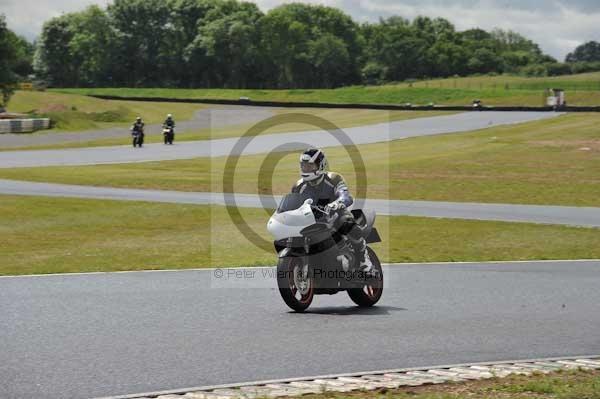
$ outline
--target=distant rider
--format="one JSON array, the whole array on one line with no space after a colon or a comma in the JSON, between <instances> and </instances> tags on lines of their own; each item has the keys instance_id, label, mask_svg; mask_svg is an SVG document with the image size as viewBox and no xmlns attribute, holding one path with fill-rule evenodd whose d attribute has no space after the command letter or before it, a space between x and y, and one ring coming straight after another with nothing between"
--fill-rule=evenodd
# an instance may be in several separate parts
<instances>
[{"instance_id":1,"label":"distant rider","mask_svg":"<svg viewBox=\"0 0 600 399\"><path fill-rule=\"evenodd\" d=\"M175 125L175 122L172 116L172 114L168 114L166 119L163 124L163 128L169 128L174 129Z\"/></svg>"},{"instance_id":2,"label":"distant rider","mask_svg":"<svg viewBox=\"0 0 600 399\"><path fill-rule=\"evenodd\" d=\"M349 238L353 248L358 257L360 270L367 273L372 271L373 265L368 254L366 241L352 214L347 208L352 205L354 201L342 176L333 172L328 172L328 163L324 153L319 149L308 149L300 155L300 167L301 179L292 187L292 193L307 193L316 204L319 199L326 199L330 203L324 208L328 213L339 212L341 222L338 231Z\"/></svg>"},{"instance_id":3,"label":"distant rider","mask_svg":"<svg viewBox=\"0 0 600 399\"><path fill-rule=\"evenodd\" d=\"M143 138L144 134L144 127L145 125L141 117L137 116L136 120L132 126L131 130L135 132L139 132L142 136Z\"/></svg>"}]
</instances>

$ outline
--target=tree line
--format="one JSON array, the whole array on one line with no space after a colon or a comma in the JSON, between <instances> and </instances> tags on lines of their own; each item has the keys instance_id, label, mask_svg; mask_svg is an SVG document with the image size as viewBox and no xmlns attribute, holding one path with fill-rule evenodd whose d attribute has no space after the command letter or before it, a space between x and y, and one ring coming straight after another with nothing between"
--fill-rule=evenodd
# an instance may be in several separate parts
<instances>
[{"instance_id":1,"label":"tree line","mask_svg":"<svg viewBox=\"0 0 600 399\"><path fill-rule=\"evenodd\" d=\"M581 46L567 57L568 63L561 63L543 52L536 43L513 31L472 29L458 32L453 24L442 18L417 17L413 21L396 16L373 23L359 24L341 10L330 7L297 3L285 4L264 13L253 3L225 0L116 0L105 8L91 6L80 12L65 14L47 21L35 46L27 49L37 77L56 87L120 87L263 88L328 88L357 84L373 84L414 79L501 73L519 73L539 76L600 70L600 45L594 42Z\"/></svg>"},{"instance_id":2,"label":"tree line","mask_svg":"<svg viewBox=\"0 0 600 399\"><path fill-rule=\"evenodd\" d=\"M21 78L26 77L33 72L32 63L32 59L34 51L34 45L30 43L7 28L5 17L0 14L0 106L3 106L8 100L14 89L14 83Z\"/></svg>"},{"instance_id":3,"label":"tree line","mask_svg":"<svg viewBox=\"0 0 600 399\"><path fill-rule=\"evenodd\" d=\"M492 72L513 72L527 65L556 62L542 52L538 45L516 33L497 30L489 32L479 29L458 32L449 21L439 18L418 17L411 21L400 17L383 19L377 23L359 24L340 10L325 6L294 3L276 7L265 14L255 4L233 0L117 0L104 10L94 5L81 12L68 14L48 21L44 26L36 54L36 69L55 86L134 86L276 88L327 88L345 85Z\"/></svg>"}]
</instances>

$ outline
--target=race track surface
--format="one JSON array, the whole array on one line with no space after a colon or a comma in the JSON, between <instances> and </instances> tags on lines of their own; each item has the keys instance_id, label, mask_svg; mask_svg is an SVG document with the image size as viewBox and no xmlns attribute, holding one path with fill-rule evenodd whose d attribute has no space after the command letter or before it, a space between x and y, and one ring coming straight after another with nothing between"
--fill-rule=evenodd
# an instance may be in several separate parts
<instances>
[{"instance_id":1,"label":"race track surface","mask_svg":"<svg viewBox=\"0 0 600 399\"><path fill-rule=\"evenodd\" d=\"M600 228L600 208L585 207L474 203L368 199L364 201L356 198L355 208L365 208L374 210L380 215L400 216L398 215L480 220L539 223ZM236 193L235 196L231 194L198 192L184 192L160 190L147 190L69 185L6 180L0 178L0 194L78 198L137 201L206 205L236 205L241 207L275 209L282 196L269 197L262 195Z\"/></svg>"},{"instance_id":2,"label":"race track surface","mask_svg":"<svg viewBox=\"0 0 600 399\"><path fill-rule=\"evenodd\" d=\"M386 287L379 306L366 310L355 308L345 294L317 297L308 314L291 314L274 288L214 288L250 284L243 280L230 280L216 279L214 271L145 272L0 278L0 340L0 397L7 399L30 397L41 398L80 398L153 391L222 383L417 366L600 353L600 261L392 266L385 269ZM259 277L272 269L256 269L262 286L275 287L275 281Z\"/></svg>"},{"instance_id":3,"label":"race track surface","mask_svg":"<svg viewBox=\"0 0 600 399\"><path fill-rule=\"evenodd\" d=\"M161 144L149 144L141 149L135 149L130 146L94 147L56 150L12 151L0 152L0 168L28 167L66 165L84 165L114 163L122 163L215 157L233 155L246 155L276 151L287 151L300 149L312 146L329 147L350 144L364 144L389 141L412 137L471 131L495 126L520 123L556 117L562 114L547 112L469 112L459 114L422 118L343 129L328 134L321 130L263 135L247 138L231 138L199 141L177 142L172 147ZM243 150L235 145L247 144Z\"/></svg>"}]
</instances>

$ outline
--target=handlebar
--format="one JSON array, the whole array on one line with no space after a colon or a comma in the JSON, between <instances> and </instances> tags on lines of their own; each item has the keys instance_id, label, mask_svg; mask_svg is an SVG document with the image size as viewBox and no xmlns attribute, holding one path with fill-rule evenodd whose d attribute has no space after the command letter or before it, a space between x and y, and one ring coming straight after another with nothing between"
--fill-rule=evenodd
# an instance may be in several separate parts
<instances>
[{"instance_id":1,"label":"handlebar","mask_svg":"<svg viewBox=\"0 0 600 399\"><path fill-rule=\"evenodd\" d=\"M312 205L311 204L311 209L316 210L328 216L329 216L329 212L326 211L320 207Z\"/></svg>"}]
</instances>

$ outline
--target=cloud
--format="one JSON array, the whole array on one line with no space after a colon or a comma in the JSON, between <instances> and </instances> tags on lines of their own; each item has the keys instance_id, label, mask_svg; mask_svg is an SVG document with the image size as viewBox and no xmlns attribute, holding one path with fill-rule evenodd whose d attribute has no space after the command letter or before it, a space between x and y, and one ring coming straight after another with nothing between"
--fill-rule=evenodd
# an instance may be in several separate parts
<instances>
[{"instance_id":1,"label":"cloud","mask_svg":"<svg viewBox=\"0 0 600 399\"><path fill-rule=\"evenodd\" d=\"M537 1L527 1L515 2L492 0L443 2L427 0L418 1L359 0L359 8L363 10L363 18L372 19L376 16L397 14L409 18L413 18L418 15L437 16L450 20L460 30L478 27L488 30L495 28L510 29L518 32L540 44L543 50L561 60L576 46L590 40L600 40L600 33L597 28L600 24L600 2L584 1L564 3L556 1L544 1L543 6Z\"/></svg>"},{"instance_id":2,"label":"cloud","mask_svg":"<svg viewBox=\"0 0 600 399\"><path fill-rule=\"evenodd\" d=\"M568 2L555 0L522 0L518 1L508 0L311 0L307 2L339 7L359 22L376 21L381 17L388 17L392 15L398 15L411 19L419 15L446 18L454 24L459 31L477 27L488 30L499 28L518 32L538 43L544 51L561 60L578 45L590 40L600 41L600 0L572 0ZM262 9L268 9L285 2L273 0L258 0L257 2Z\"/></svg>"},{"instance_id":3,"label":"cloud","mask_svg":"<svg viewBox=\"0 0 600 399\"><path fill-rule=\"evenodd\" d=\"M600 41L600 0L573 0L569 1L549 0L544 1L534 0L341 0L304 0L308 3L322 4L339 8L361 22L376 21L381 17L400 15L407 18L413 18L418 15L446 18L456 25L457 29L461 30L478 27L488 30L495 28L510 29L518 32L540 44L543 50L561 60L578 45L590 40ZM80 10L91 4L106 5L110 0L0 0L0 13L6 14L9 27L30 40L39 35L43 21L63 13ZM266 11L281 4L293 1L269 0L255 0L260 8Z\"/></svg>"},{"instance_id":4,"label":"cloud","mask_svg":"<svg viewBox=\"0 0 600 399\"><path fill-rule=\"evenodd\" d=\"M111 1L108 0L0 0L0 13L5 15L8 27L12 30L30 40L34 39L40 34L43 23L47 20L65 13L81 10L90 5L97 4L103 7Z\"/></svg>"}]
</instances>

